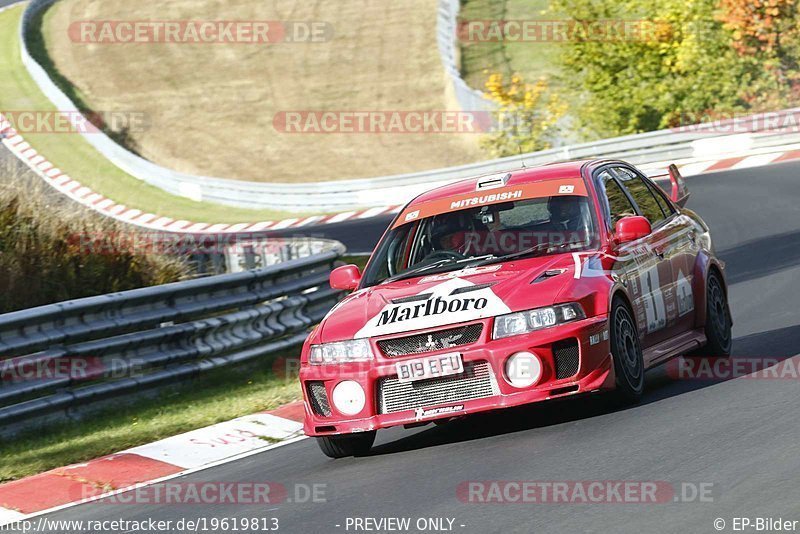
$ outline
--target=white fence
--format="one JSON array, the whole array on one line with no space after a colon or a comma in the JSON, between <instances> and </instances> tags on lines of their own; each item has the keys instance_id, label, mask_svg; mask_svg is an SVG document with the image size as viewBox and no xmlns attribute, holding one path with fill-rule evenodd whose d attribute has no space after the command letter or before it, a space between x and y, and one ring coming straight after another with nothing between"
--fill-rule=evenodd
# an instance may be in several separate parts
<instances>
[{"instance_id":1,"label":"white fence","mask_svg":"<svg viewBox=\"0 0 800 534\"><path fill-rule=\"evenodd\" d=\"M470 88L462 77L459 69L457 40L458 22L458 15L460 11L460 0L439 0L437 24L437 43L444 69L451 83L457 100L461 109L467 111L492 111L495 107L493 103L484 97L480 91Z\"/></svg>"}]
</instances>

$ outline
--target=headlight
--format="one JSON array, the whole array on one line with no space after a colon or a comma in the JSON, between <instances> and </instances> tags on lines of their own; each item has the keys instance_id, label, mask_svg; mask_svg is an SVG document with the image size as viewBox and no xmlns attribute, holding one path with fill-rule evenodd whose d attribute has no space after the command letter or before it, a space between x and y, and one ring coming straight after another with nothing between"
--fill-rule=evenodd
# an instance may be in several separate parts
<instances>
[{"instance_id":1,"label":"headlight","mask_svg":"<svg viewBox=\"0 0 800 534\"><path fill-rule=\"evenodd\" d=\"M496 317L494 323L493 338L498 339L527 333L560 324L585 318L585 314L580 304L576 303L571 303L547 307L521 312L513 313Z\"/></svg>"},{"instance_id":2,"label":"headlight","mask_svg":"<svg viewBox=\"0 0 800 534\"><path fill-rule=\"evenodd\" d=\"M309 361L312 365L334 364L363 361L368 361L373 359L371 348L367 339L356 339L346 341L313 345L311 349Z\"/></svg>"}]
</instances>

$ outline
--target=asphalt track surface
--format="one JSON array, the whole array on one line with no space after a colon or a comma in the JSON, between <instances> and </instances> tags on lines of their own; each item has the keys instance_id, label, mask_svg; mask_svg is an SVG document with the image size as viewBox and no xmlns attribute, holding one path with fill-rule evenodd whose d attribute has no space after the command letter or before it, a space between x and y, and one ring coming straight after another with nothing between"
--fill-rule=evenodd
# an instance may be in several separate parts
<instances>
[{"instance_id":1,"label":"asphalt track surface","mask_svg":"<svg viewBox=\"0 0 800 534\"><path fill-rule=\"evenodd\" d=\"M454 519L454 532L474 533L509 532L716 532L712 522L719 517L727 522L724 532L732 532L732 517L800 519L800 424L798 380L739 379L724 381L672 380L662 368L649 372L645 400L635 407L617 408L606 397L586 397L481 415L439 426L381 431L370 456L332 461L324 457L313 440L305 440L180 478L179 482L278 482L291 489L296 484L324 484L326 502L244 505L146 505L89 503L49 515L53 519L135 520L228 517L279 517L281 532L316 533L345 532L347 517L397 517ZM800 299L800 163L787 163L761 168L704 175L688 181L693 193L689 206L699 212L711 226L718 253L727 263L734 322L734 354L738 357L791 356L800 352L800 318L795 310ZM476 504L461 502L456 493L459 483L474 480L588 481L593 480L667 481L680 489L682 483L713 485L711 502L670 502L662 504Z\"/></svg>"}]
</instances>

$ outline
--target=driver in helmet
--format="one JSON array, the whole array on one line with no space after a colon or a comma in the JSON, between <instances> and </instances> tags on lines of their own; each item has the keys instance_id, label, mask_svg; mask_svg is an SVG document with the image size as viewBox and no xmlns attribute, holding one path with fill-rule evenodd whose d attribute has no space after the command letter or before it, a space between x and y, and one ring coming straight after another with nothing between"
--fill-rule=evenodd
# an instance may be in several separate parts
<instances>
[{"instance_id":1,"label":"driver in helmet","mask_svg":"<svg viewBox=\"0 0 800 534\"><path fill-rule=\"evenodd\" d=\"M446 217L436 220L431 232L431 239L434 251L451 251L461 253L464 244L463 233L463 228L458 217L452 216L446 216Z\"/></svg>"},{"instance_id":2,"label":"driver in helmet","mask_svg":"<svg viewBox=\"0 0 800 534\"><path fill-rule=\"evenodd\" d=\"M583 228L583 219L579 198L572 196L554 196L549 199L548 204L548 208L550 216L550 223L555 231L568 231L577 232Z\"/></svg>"}]
</instances>

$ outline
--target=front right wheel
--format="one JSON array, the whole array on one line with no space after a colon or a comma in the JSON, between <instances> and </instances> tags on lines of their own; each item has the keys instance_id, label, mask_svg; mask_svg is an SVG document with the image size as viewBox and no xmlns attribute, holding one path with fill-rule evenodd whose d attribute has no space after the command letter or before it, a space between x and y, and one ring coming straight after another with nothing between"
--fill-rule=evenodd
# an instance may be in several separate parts
<instances>
[{"instance_id":1,"label":"front right wheel","mask_svg":"<svg viewBox=\"0 0 800 534\"><path fill-rule=\"evenodd\" d=\"M641 399L644 389L644 367L643 356L636 323L628 306L623 299L618 297L613 300L610 318L610 334L611 348L616 378L616 394L619 399L628 404L635 404Z\"/></svg>"},{"instance_id":2,"label":"front right wheel","mask_svg":"<svg viewBox=\"0 0 800 534\"><path fill-rule=\"evenodd\" d=\"M367 454L370 450L374 442L376 435L376 431L370 431L361 433L333 436L316 437L317 442L320 448L325 455L331 458L337 459L352 456L358 456Z\"/></svg>"}]
</instances>

